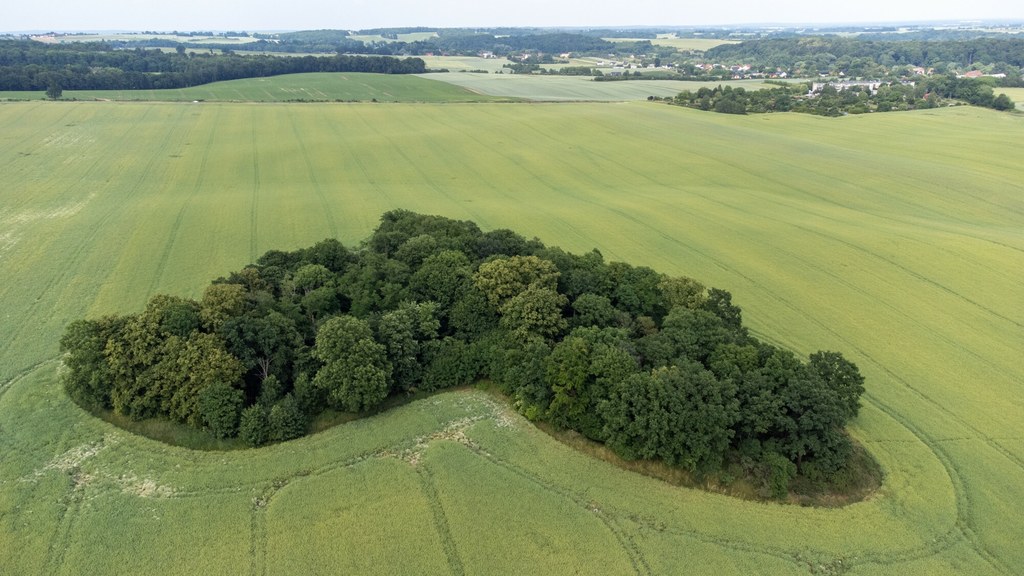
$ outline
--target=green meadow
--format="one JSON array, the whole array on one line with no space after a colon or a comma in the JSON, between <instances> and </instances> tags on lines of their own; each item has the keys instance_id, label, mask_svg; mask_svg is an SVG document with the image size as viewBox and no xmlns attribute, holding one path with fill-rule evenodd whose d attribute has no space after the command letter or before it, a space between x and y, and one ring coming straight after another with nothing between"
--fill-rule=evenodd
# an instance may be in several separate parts
<instances>
[{"instance_id":1,"label":"green meadow","mask_svg":"<svg viewBox=\"0 0 1024 576\"><path fill-rule=\"evenodd\" d=\"M654 103L345 104L58 102L0 102L0 335L0 574L479 573L1014 575L1024 563L1019 520L1024 511L1024 282L1024 149L1013 145L1024 131L1024 116L970 108L826 118L790 114L735 116L711 114ZM578 253L596 247L606 256L729 289L757 336L805 354L821 349L841 350L867 376L864 406L850 431L884 469L883 487L864 501L837 509L744 501L701 490L681 488L616 468L558 443L483 391L453 390L295 441L253 450L198 452L138 437L88 415L68 400L57 383L58 339L71 319L138 311L155 292L197 297L210 280L247 264L268 249L295 249L331 236L351 246L368 235L383 212L396 207L475 221L485 229L508 228Z\"/></svg>"}]
</instances>

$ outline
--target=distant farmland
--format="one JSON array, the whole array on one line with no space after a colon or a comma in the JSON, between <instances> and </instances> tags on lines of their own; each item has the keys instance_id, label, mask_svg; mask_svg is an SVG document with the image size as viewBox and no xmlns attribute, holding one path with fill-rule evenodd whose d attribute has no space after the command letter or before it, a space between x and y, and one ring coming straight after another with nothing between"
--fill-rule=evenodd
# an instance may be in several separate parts
<instances>
[{"instance_id":1,"label":"distant farmland","mask_svg":"<svg viewBox=\"0 0 1024 576\"><path fill-rule=\"evenodd\" d=\"M510 97L540 101L612 101L645 100L650 96L673 97L683 90L696 90L703 86L714 87L720 85L742 86L749 90L760 89L769 86L759 81L740 81L707 83L675 80L647 80L596 82L589 77L573 76L564 76L496 74L462 74L429 75L434 78L466 88L478 93L499 97Z\"/></svg>"},{"instance_id":2,"label":"distant farmland","mask_svg":"<svg viewBox=\"0 0 1024 576\"><path fill-rule=\"evenodd\" d=\"M498 100L499 98L480 94L451 84L409 75L388 75L357 73L312 73L286 75L227 81L180 89L148 90L68 90L63 92L63 99L134 101L219 101L252 102L325 101L432 102L477 102ZM43 92L0 92L0 100L42 99L46 96Z\"/></svg>"},{"instance_id":3,"label":"distant farmland","mask_svg":"<svg viewBox=\"0 0 1024 576\"><path fill-rule=\"evenodd\" d=\"M141 573L616 573L1010 575L1024 565L1019 529L1024 489L1024 283L1024 152L1018 145L1024 116L967 108L832 118L780 114L744 117L710 114L653 103L495 104L316 104L43 102L0 103L0 264L5 280L0 289L0 553L2 574ZM486 229L507 227L575 252L599 248L605 257L695 277L730 291L758 336L804 354L820 349L841 350L867 376L865 405L851 432L885 468L884 486L869 500L834 510L748 502L667 484L623 471L564 447L481 391L449 392L290 443L249 451L195 452L137 437L85 414L65 397L56 382L59 336L73 318L137 311L154 292L196 297L212 278L243 266L268 249L295 249L331 235L350 245L367 236L382 212L395 207L473 220Z\"/></svg>"},{"instance_id":4,"label":"distant farmland","mask_svg":"<svg viewBox=\"0 0 1024 576\"><path fill-rule=\"evenodd\" d=\"M765 88L766 84L756 81L740 81L707 83L669 80L645 81L592 82L590 77L468 73L464 71L477 60L493 67L495 60L459 58L427 59L429 67L456 63L462 71L417 75L370 75L359 73L327 73L297 74L228 81L181 89L153 90L67 90L63 92L63 99L92 100L189 102L196 101L247 102L333 101L424 102L485 102L519 100L548 101L614 101L645 100L648 96L671 97L684 90L696 90L702 86L732 85L753 89ZM0 92L0 101L40 100L45 98L44 92L15 92Z\"/></svg>"}]
</instances>

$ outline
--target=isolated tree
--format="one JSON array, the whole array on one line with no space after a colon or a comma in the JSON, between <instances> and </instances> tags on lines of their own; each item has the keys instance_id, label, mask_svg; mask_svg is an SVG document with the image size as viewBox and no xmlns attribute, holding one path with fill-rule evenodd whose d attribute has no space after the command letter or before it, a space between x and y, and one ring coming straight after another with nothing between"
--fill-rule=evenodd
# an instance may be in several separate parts
<instances>
[{"instance_id":1,"label":"isolated tree","mask_svg":"<svg viewBox=\"0 0 1024 576\"><path fill-rule=\"evenodd\" d=\"M49 99L54 100L60 99L62 96L62 88L59 80L54 79L50 81L46 89L46 95Z\"/></svg>"}]
</instances>

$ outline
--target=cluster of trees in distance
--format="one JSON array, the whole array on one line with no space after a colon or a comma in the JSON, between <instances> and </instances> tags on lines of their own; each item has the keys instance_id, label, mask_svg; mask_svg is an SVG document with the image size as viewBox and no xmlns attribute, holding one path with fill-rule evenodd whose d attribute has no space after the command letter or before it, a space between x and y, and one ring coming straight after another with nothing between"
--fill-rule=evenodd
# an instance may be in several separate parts
<instances>
[{"instance_id":1,"label":"cluster of trees in distance","mask_svg":"<svg viewBox=\"0 0 1024 576\"><path fill-rule=\"evenodd\" d=\"M57 86L63 89L119 89L123 90L146 89L182 88L226 80L311 72L367 72L393 74L412 74L426 72L423 59L346 55L279 57L264 55L252 55L187 53L183 50L167 52L137 48L130 50L113 50L105 43L44 44L32 41L0 41L0 90L42 90Z\"/></svg>"},{"instance_id":2,"label":"cluster of trees in distance","mask_svg":"<svg viewBox=\"0 0 1024 576\"><path fill-rule=\"evenodd\" d=\"M717 46L705 52L705 59L716 63L749 65L757 69L771 71L782 69L798 75L816 76L820 74L833 75L842 72L849 77L883 77L900 68L918 67L935 69L939 74L985 65L991 67L992 72L1005 73L1008 79L1019 81L1024 63L1024 38L980 38L969 40L946 40L936 41L914 40L870 40L833 36L799 36L784 38L767 38Z\"/></svg>"},{"instance_id":3,"label":"cluster of trees in distance","mask_svg":"<svg viewBox=\"0 0 1024 576\"><path fill-rule=\"evenodd\" d=\"M483 232L473 223L397 210L386 213L370 238L351 250L331 238L299 251L268 251L257 262L210 284L199 301L167 295L154 296L141 313L73 321L62 336L62 383L72 398L89 409L110 409L131 419L166 418L257 445L306 434L311 419L325 410L366 413L392 395L451 388L490 378L526 417L577 431L628 458L656 459L700 473L714 473L727 462L740 463L781 497L796 473L823 483L843 472L853 448L843 426L857 414L864 380L855 365L836 352L816 352L807 361L749 335L730 293L685 277L672 277L645 267L606 261L597 249L578 256L504 229Z\"/></svg>"},{"instance_id":4,"label":"cluster of trees in distance","mask_svg":"<svg viewBox=\"0 0 1024 576\"><path fill-rule=\"evenodd\" d=\"M777 112L797 112L828 116L934 108L959 102L1006 111L1013 110L1016 104L1005 94L996 95L990 85L980 80L961 78L949 75L929 78L917 83L882 83L875 89L865 85L841 85L827 84L810 93L811 84L801 83L789 84L770 89L748 91L741 87L720 86L713 88L703 87L695 91L687 90L668 100L672 103L701 110L733 114Z\"/></svg>"}]
</instances>

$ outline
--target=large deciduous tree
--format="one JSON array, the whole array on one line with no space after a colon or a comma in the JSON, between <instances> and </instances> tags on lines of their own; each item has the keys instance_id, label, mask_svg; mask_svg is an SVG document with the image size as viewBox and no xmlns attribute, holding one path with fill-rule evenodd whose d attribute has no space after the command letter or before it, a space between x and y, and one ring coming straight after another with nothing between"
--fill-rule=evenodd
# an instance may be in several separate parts
<instances>
[{"instance_id":1,"label":"large deciduous tree","mask_svg":"<svg viewBox=\"0 0 1024 576\"><path fill-rule=\"evenodd\" d=\"M314 385L326 391L328 400L334 407L351 412L362 412L375 407L387 397L392 366L388 363L385 347L374 340L370 326L366 321L347 315L333 317L324 322L317 334L313 355L325 364L314 376Z\"/></svg>"}]
</instances>

